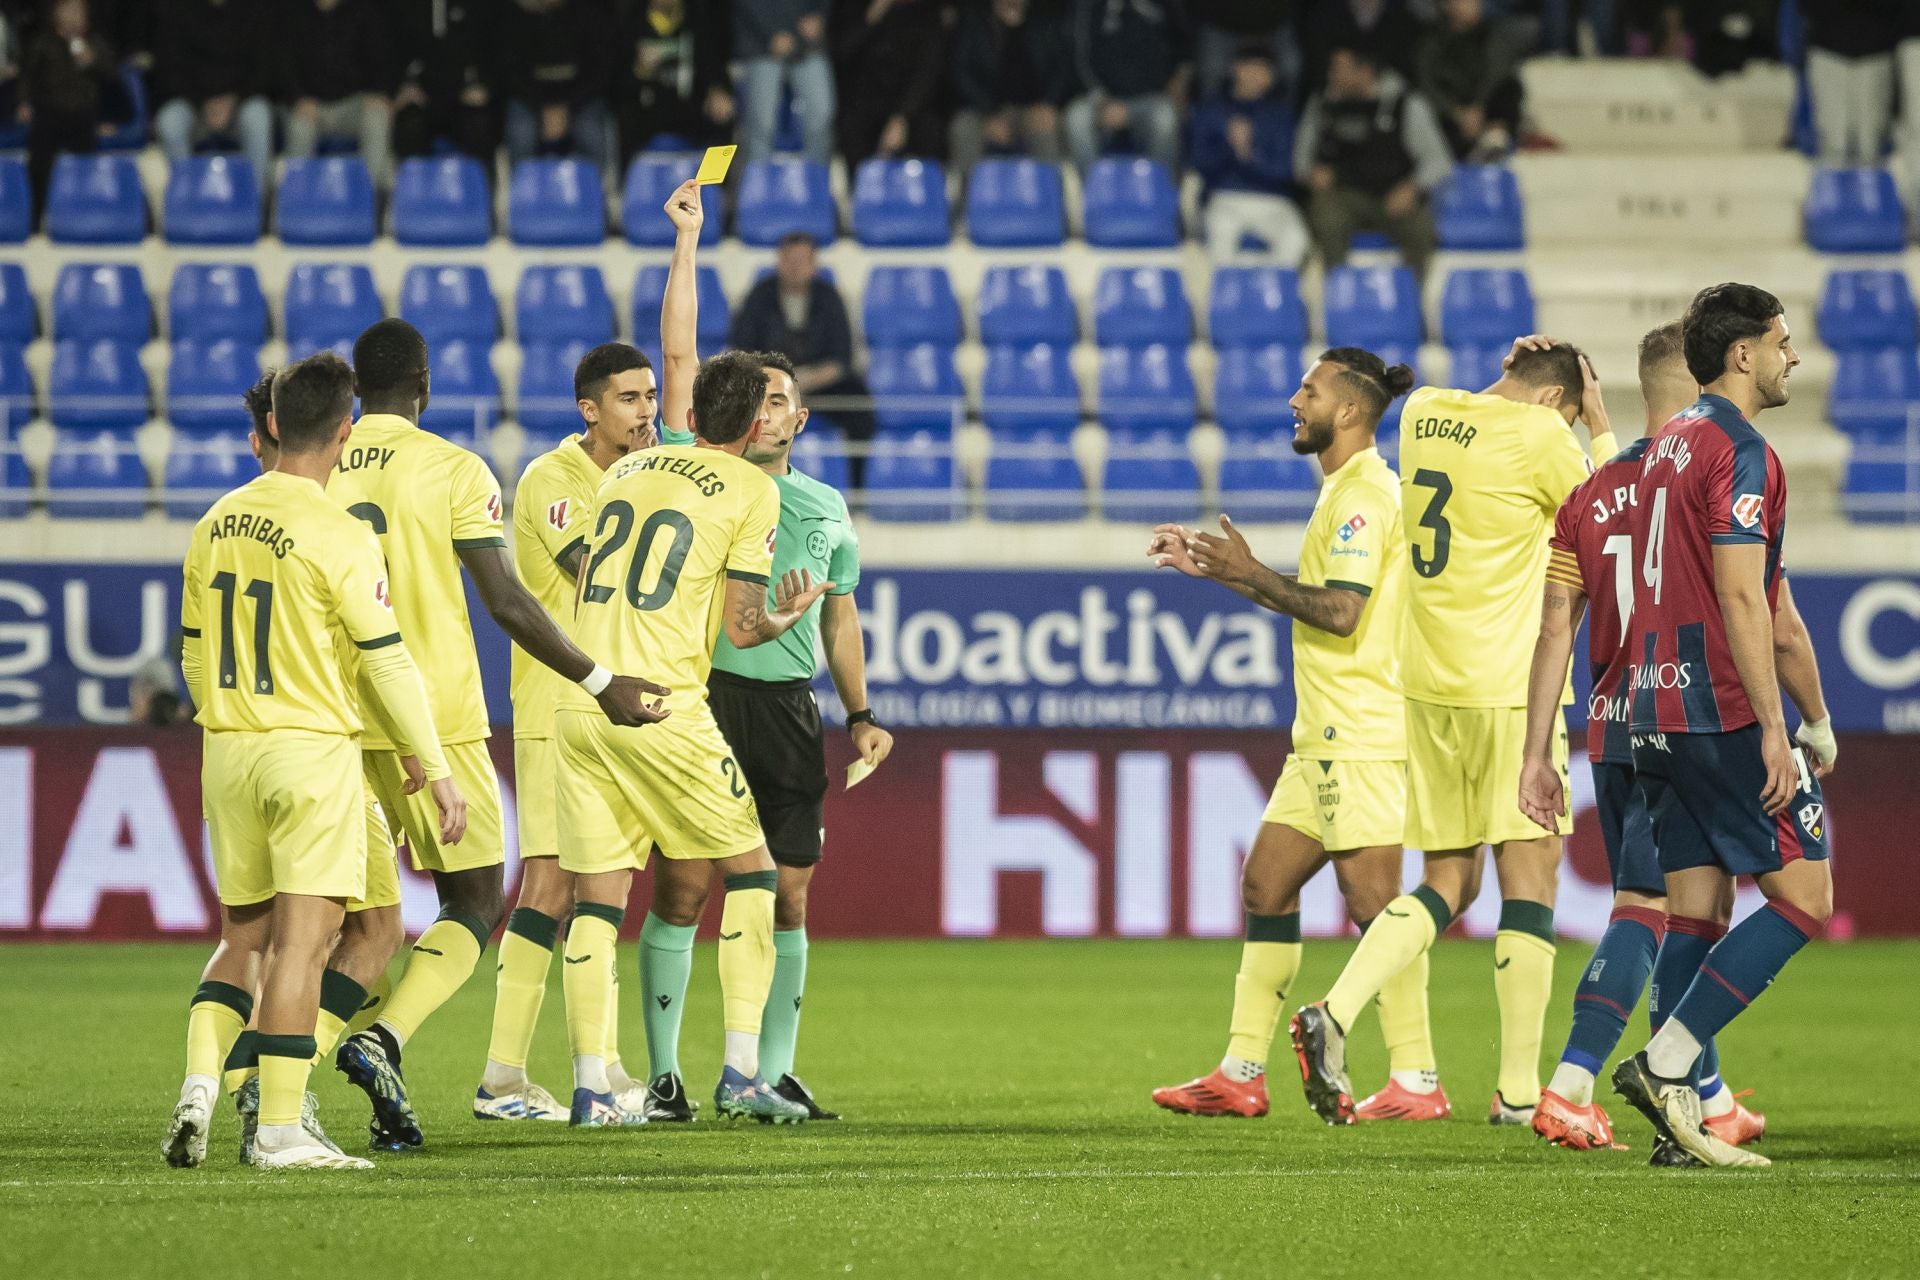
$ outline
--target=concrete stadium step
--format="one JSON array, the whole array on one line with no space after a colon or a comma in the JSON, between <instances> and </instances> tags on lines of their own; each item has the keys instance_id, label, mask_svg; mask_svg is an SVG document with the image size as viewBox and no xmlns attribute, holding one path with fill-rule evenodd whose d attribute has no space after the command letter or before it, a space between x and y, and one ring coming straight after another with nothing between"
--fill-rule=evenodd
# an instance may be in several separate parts
<instances>
[{"instance_id":1,"label":"concrete stadium step","mask_svg":"<svg viewBox=\"0 0 1920 1280\"><path fill-rule=\"evenodd\" d=\"M1648 60L1595 60L1533 59L1522 70L1529 115L1537 126L1572 151L1649 154L1695 151L1770 150L1785 140L1793 96L1793 76L1782 68L1757 67L1715 83L1683 63Z\"/></svg>"},{"instance_id":2,"label":"concrete stadium step","mask_svg":"<svg viewBox=\"0 0 1920 1280\"><path fill-rule=\"evenodd\" d=\"M1803 238L1801 209L1810 179L1811 164L1793 152L1770 153L1645 155L1641 156L1535 153L1518 156L1513 164L1526 200L1529 245L1536 247L1604 243L1723 246L1800 245Z\"/></svg>"}]
</instances>

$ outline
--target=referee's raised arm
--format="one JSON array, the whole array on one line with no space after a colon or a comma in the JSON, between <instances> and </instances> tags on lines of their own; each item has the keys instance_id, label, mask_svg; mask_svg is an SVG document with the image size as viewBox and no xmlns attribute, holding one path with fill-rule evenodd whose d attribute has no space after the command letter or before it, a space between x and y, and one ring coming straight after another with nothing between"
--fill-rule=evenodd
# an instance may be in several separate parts
<instances>
[{"instance_id":1,"label":"referee's raised arm","mask_svg":"<svg viewBox=\"0 0 1920 1280\"><path fill-rule=\"evenodd\" d=\"M696 256L704 219L699 184L691 178L676 189L664 207L677 232L661 308L662 416L667 430L675 432L691 431L692 387L700 359L697 346L698 301Z\"/></svg>"}]
</instances>

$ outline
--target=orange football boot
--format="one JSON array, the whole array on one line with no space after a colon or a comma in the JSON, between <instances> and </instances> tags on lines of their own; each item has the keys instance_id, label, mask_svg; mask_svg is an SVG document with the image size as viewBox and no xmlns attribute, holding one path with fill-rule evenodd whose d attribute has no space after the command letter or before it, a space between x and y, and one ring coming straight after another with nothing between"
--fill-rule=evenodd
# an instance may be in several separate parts
<instances>
[{"instance_id":1,"label":"orange football boot","mask_svg":"<svg viewBox=\"0 0 1920 1280\"><path fill-rule=\"evenodd\" d=\"M1451 1106L1443 1088L1437 1087L1430 1093L1416 1092L1391 1079L1385 1087L1359 1103L1355 1113L1358 1119L1365 1121L1395 1120L1404 1121L1425 1121L1444 1120L1450 1116Z\"/></svg>"},{"instance_id":2,"label":"orange football boot","mask_svg":"<svg viewBox=\"0 0 1920 1280\"><path fill-rule=\"evenodd\" d=\"M1249 1082L1233 1081L1217 1069L1208 1075L1174 1086L1161 1087L1152 1092L1152 1100L1162 1108L1181 1113L1202 1116L1219 1116L1232 1115L1253 1118L1265 1116L1270 1107L1264 1074Z\"/></svg>"},{"instance_id":3,"label":"orange football boot","mask_svg":"<svg viewBox=\"0 0 1920 1280\"><path fill-rule=\"evenodd\" d=\"M1718 1116L1704 1119L1704 1123L1709 1132L1730 1145L1738 1147L1759 1141L1765 1135L1766 1121L1764 1114L1754 1112L1745 1107L1739 1100L1750 1095L1752 1090L1745 1090L1733 1095L1734 1101L1733 1110Z\"/></svg>"},{"instance_id":4,"label":"orange football boot","mask_svg":"<svg viewBox=\"0 0 1920 1280\"><path fill-rule=\"evenodd\" d=\"M1597 1102L1591 1102L1583 1106L1577 1106L1551 1090L1544 1090L1533 1114L1531 1125L1534 1132L1551 1143L1569 1149L1579 1151L1609 1149L1615 1146L1609 1117Z\"/></svg>"}]
</instances>

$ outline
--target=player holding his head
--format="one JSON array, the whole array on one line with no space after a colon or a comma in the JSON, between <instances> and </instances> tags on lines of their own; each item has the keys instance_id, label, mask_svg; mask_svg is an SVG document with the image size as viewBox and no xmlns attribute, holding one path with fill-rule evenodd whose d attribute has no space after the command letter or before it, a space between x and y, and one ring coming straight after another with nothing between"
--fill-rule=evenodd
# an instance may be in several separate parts
<instances>
[{"instance_id":1,"label":"player holding his head","mask_svg":"<svg viewBox=\"0 0 1920 1280\"><path fill-rule=\"evenodd\" d=\"M1584 418L1597 450L1614 451L1597 380L1578 349L1550 339L1526 338L1517 341L1498 380L1483 393L1427 387L1414 392L1405 405L1400 459L1404 528L1413 568L1400 671L1407 701L1409 783L1405 840L1427 853L1423 883L1385 908L1324 1000L1301 1010L1290 1026L1308 1100L1328 1123L1351 1123L1353 1105L1344 1070L1344 1036L1365 1006L1395 975L1418 959L1479 892L1483 846L1491 844L1503 899L1494 976L1501 1021L1500 1069L1488 1119L1494 1124L1527 1124L1539 1095L1538 1058L1554 958L1552 914L1565 819L1543 828L1513 806L1526 720L1528 637L1535 631L1552 519L1566 496L1591 470L1570 426ZM1557 760L1566 768L1565 726L1556 737Z\"/></svg>"},{"instance_id":2,"label":"player holding his head","mask_svg":"<svg viewBox=\"0 0 1920 1280\"><path fill-rule=\"evenodd\" d=\"M1400 890L1406 788L1404 703L1399 680L1399 638L1407 576L1398 479L1374 444L1378 421L1392 400L1412 388L1413 372L1358 348L1337 348L1320 354L1289 403L1296 420L1293 449L1318 458L1325 477L1305 533L1299 576L1282 575L1261 564L1225 514L1220 538L1168 524L1157 527L1147 553L1159 564L1218 581L1263 607L1291 617L1297 705L1290 753L1242 872L1246 929L1225 1056L1215 1072L1152 1092L1160 1107L1192 1114L1261 1116L1270 1109L1264 1070L1286 995L1301 967L1299 892L1331 860L1350 916L1364 931ZM1367 1117L1445 1118L1450 1108L1436 1082L1422 1094L1399 1084L1435 1074L1428 1026L1424 963L1409 964L1381 995L1381 1017L1395 1082L1361 1109Z\"/></svg>"},{"instance_id":3,"label":"player holding his head","mask_svg":"<svg viewBox=\"0 0 1920 1280\"><path fill-rule=\"evenodd\" d=\"M369 327L354 344L354 382L363 412L327 490L334 500L373 529L391 567L395 610L402 625L433 658L424 671L449 763L471 805L471 831L459 848L443 847L418 796L407 796L401 757L385 734L368 734L368 772L384 810L405 830L415 866L432 874L442 907L439 917L415 943L405 972L376 1023L342 1043L335 1064L372 1100L374 1147L419 1146L423 1140L400 1074L402 1047L424 1021L466 981L504 911L504 837L498 785L486 746L489 727L460 570L471 574L484 607L514 642L537 660L586 689L608 718L621 724L648 724L660 714L650 701L665 689L629 676L614 676L576 647L520 580L503 538L501 490L480 457L417 426L431 395L427 345L417 330L401 319L385 319Z\"/></svg>"},{"instance_id":4,"label":"player holding his head","mask_svg":"<svg viewBox=\"0 0 1920 1280\"><path fill-rule=\"evenodd\" d=\"M243 925L266 919L272 942L258 1007L259 1123L252 1162L262 1168L370 1168L370 1162L343 1155L308 1131L300 1121L307 1077L315 1055L323 971L349 900L363 896L367 878L357 685L387 737L418 752L429 786L437 839L450 846L465 834L466 806L440 750L428 698L389 605L386 568L374 537L327 499L324 488L351 430L352 373L338 357L323 353L285 368L275 377L270 433L280 444L272 469L217 501L196 526L183 574L183 666L204 728L203 799L223 909ZM348 641L358 650L358 673L341 662Z\"/></svg>"},{"instance_id":5,"label":"player holding his head","mask_svg":"<svg viewBox=\"0 0 1920 1280\"><path fill-rule=\"evenodd\" d=\"M687 425L697 441L638 452L611 467L600 485L574 629L585 644L623 661L646 661L669 681L668 718L643 729L609 725L581 692L563 689L556 721L561 768L568 781L559 800L560 867L575 875L575 917L567 942L567 962L585 971L580 990L612 998L615 942L633 876L655 846L667 857L710 863L725 879L718 963L725 1011L725 1065L714 1095L719 1112L785 1122L807 1119L807 1109L776 1094L759 1072L758 1037L775 964L773 936L776 874L745 774L716 724L706 691L714 644L722 633L741 650L780 639L833 584L798 570L783 580L770 607L766 598L780 515L776 482L740 456L762 432L767 376L755 359L741 352L710 358L692 381ZM572 1122L595 1126L626 1123L593 1039L591 1010L569 1002L575 1064Z\"/></svg>"},{"instance_id":6,"label":"player holding his head","mask_svg":"<svg viewBox=\"0 0 1920 1280\"><path fill-rule=\"evenodd\" d=\"M1685 313L1685 360L1703 395L1656 434L1643 456L1628 526L1636 558L1627 675L1632 756L1665 877L1668 917L1653 974L1658 1028L1646 1049L1621 1062L1613 1074L1614 1090L1649 1118L1660 1136L1707 1165L1766 1164L1765 1158L1727 1144L1704 1126L1698 1084L1703 1047L1776 979L1791 957L1824 928L1833 908L1819 777L1830 770L1835 752L1825 714L1799 732L1813 764L1789 737L1780 691L1783 682L1803 712L1824 711L1811 646L1777 633L1786 500L1785 470L1751 419L1789 401L1788 376L1798 360L1779 300L1753 285L1721 284L1698 293ZM1752 875L1768 905L1728 931L1735 875Z\"/></svg>"},{"instance_id":7,"label":"player holding his head","mask_svg":"<svg viewBox=\"0 0 1920 1280\"><path fill-rule=\"evenodd\" d=\"M495 1012L487 1060L472 1108L477 1119L566 1121L569 1111L526 1075L526 1064L543 1000L560 923L573 908L573 877L559 867L556 798L560 786L553 723L561 678L516 646L511 655L517 818L522 875L518 899L500 943ZM656 375L645 353L617 341L587 351L574 371L574 392L584 428L530 462L519 479L514 507L514 560L522 580L547 612L560 620L571 620L596 488L606 469L635 449L651 446L658 401ZM617 1054L617 1000L592 1002L610 1018L605 1034L612 1088L636 1114L642 1105L641 1086L627 1077ZM564 973L572 996L575 968Z\"/></svg>"}]
</instances>

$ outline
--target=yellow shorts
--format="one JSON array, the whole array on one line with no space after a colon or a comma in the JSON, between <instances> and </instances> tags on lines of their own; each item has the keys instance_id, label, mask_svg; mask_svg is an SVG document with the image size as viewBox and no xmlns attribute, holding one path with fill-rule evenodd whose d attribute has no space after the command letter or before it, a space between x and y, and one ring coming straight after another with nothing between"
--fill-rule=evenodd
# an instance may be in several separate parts
<instances>
[{"instance_id":1,"label":"yellow shorts","mask_svg":"<svg viewBox=\"0 0 1920 1280\"><path fill-rule=\"evenodd\" d=\"M212 841L214 867L220 902L231 907L260 903L283 893L352 900L364 894L366 877L364 790L357 771L358 738L341 735L277 729L270 732L207 732L203 749L203 808Z\"/></svg>"},{"instance_id":2,"label":"yellow shorts","mask_svg":"<svg viewBox=\"0 0 1920 1280\"><path fill-rule=\"evenodd\" d=\"M515 738L514 745L517 826L519 855L522 859L534 857L556 857L558 853L558 828L557 805L559 747L554 738Z\"/></svg>"},{"instance_id":3,"label":"yellow shorts","mask_svg":"<svg viewBox=\"0 0 1920 1280\"><path fill-rule=\"evenodd\" d=\"M498 781L485 740L443 746L454 782L466 801L468 826L464 837L457 845L440 845L438 812L427 787L411 796L402 794L405 778L398 753L390 749L365 751L366 774L382 807L406 836L415 870L452 872L501 865L505 861L503 813Z\"/></svg>"},{"instance_id":4,"label":"yellow shorts","mask_svg":"<svg viewBox=\"0 0 1920 1280\"><path fill-rule=\"evenodd\" d=\"M1524 707L1480 708L1452 707L1409 700L1406 704L1409 776L1406 839L1409 846L1429 851L1461 849L1572 832L1571 815L1560 817L1556 833L1537 826L1519 810L1517 801L1527 715ZM1568 766L1568 741L1563 719L1558 722L1553 746L1554 761L1565 784Z\"/></svg>"},{"instance_id":5,"label":"yellow shorts","mask_svg":"<svg viewBox=\"0 0 1920 1280\"><path fill-rule=\"evenodd\" d=\"M1315 761L1296 755L1288 756L1262 821L1287 826L1319 842L1324 850L1335 853L1380 846L1401 847L1407 802L1406 764L1402 761Z\"/></svg>"},{"instance_id":6,"label":"yellow shorts","mask_svg":"<svg viewBox=\"0 0 1920 1280\"><path fill-rule=\"evenodd\" d=\"M363 763L364 824L366 833L366 883L362 895L347 902L346 909L349 914L364 911L398 906L402 900L396 853L396 835L365 774Z\"/></svg>"},{"instance_id":7,"label":"yellow shorts","mask_svg":"<svg viewBox=\"0 0 1920 1280\"><path fill-rule=\"evenodd\" d=\"M581 875L643 867L652 846L674 859L720 859L752 851L765 842L754 802L739 768L706 703L676 709L668 721L637 728L614 727L597 711L561 709L556 718L561 784L557 804L561 869Z\"/></svg>"}]
</instances>

